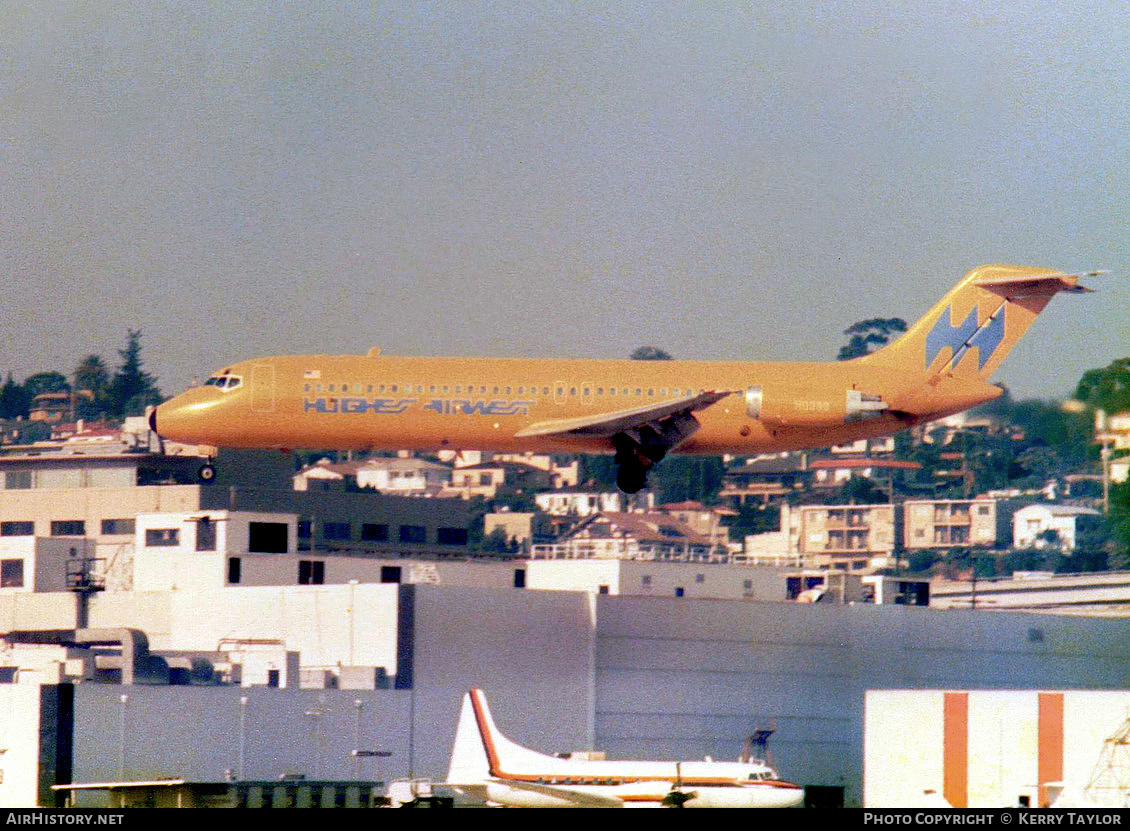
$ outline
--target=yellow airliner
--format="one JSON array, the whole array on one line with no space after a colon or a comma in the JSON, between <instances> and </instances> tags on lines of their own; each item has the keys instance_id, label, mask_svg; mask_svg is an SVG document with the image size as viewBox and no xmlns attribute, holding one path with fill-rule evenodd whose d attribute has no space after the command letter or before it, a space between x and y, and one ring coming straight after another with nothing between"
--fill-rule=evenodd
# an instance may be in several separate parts
<instances>
[{"instance_id":1,"label":"yellow airliner","mask_svg":"<svg viewBox=\"0 0 1130 831\"><path fill-rule=\"evenodd\" d=\"M375 349L364 356L276 356L232 364L196 387L156 407L149 424L165 439L215 446L246 448L477 450L615 453L619 486L628 493L644 487L648 470L668 453L743 454L827 446L891 433L989 401L1001 393L988 379L1053 296L1061 291L1084 292L1078 279L1098 273L1072 274L1041 268L989 264L973 270L898 340L867 356L848 361L818 363L444 358L385 356ZM212 465L203 466L202 479L214 477Z\"/></svg>"}]
</instances>

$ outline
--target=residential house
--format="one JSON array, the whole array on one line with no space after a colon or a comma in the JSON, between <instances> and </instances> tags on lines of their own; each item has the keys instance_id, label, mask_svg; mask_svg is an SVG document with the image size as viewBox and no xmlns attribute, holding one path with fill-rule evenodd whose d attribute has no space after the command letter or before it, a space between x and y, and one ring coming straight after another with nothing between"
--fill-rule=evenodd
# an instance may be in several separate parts
<instances>
[{"instance_id":1,"label":"residential house","mask_svg":"<svg viewBox=\"0 0 1130 831\"><path fill-rule=\"evenodd\" d=\"M1013 547L1018 549L1035 548L1058 548L1066 552L1074 551L1086 533L1101 521L1101 512L1090 508L1066 505L1034 504L1017 510L1013 516Z\"/></svg>"}]
</instances>

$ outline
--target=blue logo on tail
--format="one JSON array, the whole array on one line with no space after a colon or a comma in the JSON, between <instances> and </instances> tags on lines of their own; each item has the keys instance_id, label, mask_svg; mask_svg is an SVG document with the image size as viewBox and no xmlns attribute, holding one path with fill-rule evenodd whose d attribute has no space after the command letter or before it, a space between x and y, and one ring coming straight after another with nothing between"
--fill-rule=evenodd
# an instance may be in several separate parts
<instances>
[{"instance_id":1,"label":"blue logo on tail","mask_svg":"<svg viewBox=\"0 0 1130 831\"><path fill-rule=\"evenodd\" d=\"M946 346L950 347L953 353L949 366L955 366L969 348L978 347L978 370L983 368L1003 340L1005 328L1005 305L982 326L977 326L977 308L973 309L962 323L956 326L952 324L952 305L941 314L927 335L926 341L925 360L926 367L930 366Z\"/></svg>"}]
</instances>

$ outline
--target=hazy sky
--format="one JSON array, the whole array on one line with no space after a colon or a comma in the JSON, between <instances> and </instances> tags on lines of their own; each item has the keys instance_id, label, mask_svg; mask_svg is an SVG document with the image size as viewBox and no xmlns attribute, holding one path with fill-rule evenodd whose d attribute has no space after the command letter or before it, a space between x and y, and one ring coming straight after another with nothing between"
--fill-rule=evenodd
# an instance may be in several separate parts
<instances>
[{"instance_id":1,"label":"hazy sky","mask_svg":"<svg viewBox=\"0 0 1130 831\"><path fill-rule=\"evenodd\" d=\"M816 360L833 358L850 323L873 316L919 317L969 268L992 261L1114 272L1091 282L1101 293L1058 298L996 375L1022 397L1069 393L1082 372L1130 354L1130 6L1113 2L790 3L462 2L285 3L7 2L0 6L0 372L70 371L91 351L115 366L128 328L143 329L143 357L167 394L231 361L274 353L365 352L562 357L623 357L640 344L655 344L682 358Z\"/></svg>"}]
</instances>

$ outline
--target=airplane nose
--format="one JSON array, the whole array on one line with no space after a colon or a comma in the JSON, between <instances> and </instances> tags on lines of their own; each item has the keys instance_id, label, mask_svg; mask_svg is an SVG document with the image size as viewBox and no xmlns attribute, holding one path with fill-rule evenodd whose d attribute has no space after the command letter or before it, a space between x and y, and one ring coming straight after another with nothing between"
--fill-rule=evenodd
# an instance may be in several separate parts
<instances>
[{"instance_id":1,"label":"airplane nose","mask_svg":"<svg viewBox=\"0 0 1130 831\"><path fill-rule=\"evenodd\" d=\"M152 432L158 433L156 415L157 417L157 407L153 407L150 411L148 420L149 426Z\"/></svg>"}]
</instances>

